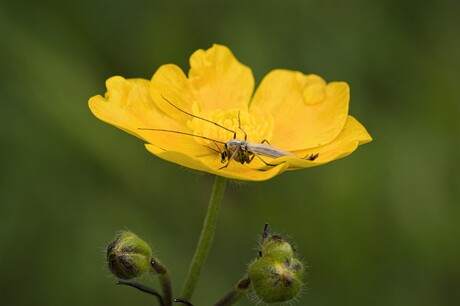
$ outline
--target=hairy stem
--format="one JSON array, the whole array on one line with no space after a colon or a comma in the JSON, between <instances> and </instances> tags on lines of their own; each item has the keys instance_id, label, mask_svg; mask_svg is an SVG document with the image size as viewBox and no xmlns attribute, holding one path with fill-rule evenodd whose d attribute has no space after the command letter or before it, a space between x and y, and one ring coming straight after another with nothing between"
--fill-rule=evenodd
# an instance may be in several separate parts
<instances>
[{"instance_id":1,"label":"hairy stem","mask_svg":"<svg viewBox=\"0 0 460 306\"><path fill-rule=\"evenodd\" d=\"M244 295L249 287L251 282L248 276L246 276L237 283L231 291L230 291L216 303L215 302L214 306L226 306L233 305L238 299Z\"/></svg>"},{"instance_id":2,"label":"hairy stem","mask_svg":"<svg viewBox=\"0 0 460 306\"><path fill-rule=\"evenodd\" d=\"M161 286L163 295L162 294L164 305L167 306L172 306L173 299L172 298L172 291L171 278L169 272L165 266L155 259L152 259L150 263L152 267L157 275Z\"/></svg>"},{"instance_id":3,"label":"hairy stem","mask_svg":"<svg viewBox=\"0 0 460 306\"><path fill-rule=\"evenodd\" d=\"M226 185L226 179L217 175L216 177L207 212L199 240L182 290L181 298L188 300L190 300L192 296L196 286L205 261L209 252L213 240L217 222L220 205L222 201Z\"/></svg>"}]
</instances>

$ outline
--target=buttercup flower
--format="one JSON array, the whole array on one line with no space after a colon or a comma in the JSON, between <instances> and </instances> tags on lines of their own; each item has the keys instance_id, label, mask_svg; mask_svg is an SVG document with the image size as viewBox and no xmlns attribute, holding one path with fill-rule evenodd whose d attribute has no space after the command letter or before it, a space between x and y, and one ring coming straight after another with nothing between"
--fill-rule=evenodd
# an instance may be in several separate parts
<instances>
[{"instance_id":1,"label":"buttercup flower","mask_svg":"<svg viewBox=\"0 0 460 306\"><path fill-rule=\"evenodd\" d=\"M285 70L273 70L264 78L253 95L254 79L250 69L238 61L226 46L215 45L207 50L197 50L190 58L190 69L187 77L178 66L171 64L161 66L150 80L140 79L128 79L118 76L111 77L106 81L107 91L104 97L99 95L89 99L89 107L95 116L145 141L147 150L161 158L183 166L233 179L258 181L267 180L285 171L318 166L351 154L358 146L373 140L364 127L354 118L348 115L349 88L346 82L335 82L327 83L317 75L305 75L300 72ZM272 158L258 151L245 156L254 158L245 160L238 153L247 152L242 149L231 156L222 156L226 143L235 137L236 141L246 139L251 144L264 142L263 148L269 145L290 154L281 153L282 157Z\"/></svg>"}]
</instances>

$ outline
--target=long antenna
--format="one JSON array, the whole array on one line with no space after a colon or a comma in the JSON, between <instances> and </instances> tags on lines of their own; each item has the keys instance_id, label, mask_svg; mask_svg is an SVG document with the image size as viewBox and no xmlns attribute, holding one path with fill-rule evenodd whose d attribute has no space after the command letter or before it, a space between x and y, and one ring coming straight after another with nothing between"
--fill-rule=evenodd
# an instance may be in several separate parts
<instances>
[{"instance_id":1,"label":"long antenna","mask_svg":"<svg viewBox=\"0 0 460 306\"><path fill-rule=\"evenodd\" d=\"M196 137L211 141L216 143L225 144L225 142L220 141L207 137L184 132L170 130L151 128L138 128L138 130L142 130L157 131L165 132L174 133Z\"/></svg>"},{"instance_id":2,"label":"long antenna","mask_svg":"<svg viewBox=\"0 0 460 306\"><path fill-rule=\"evenodd\" d=\"M238 127L244 134L245 135L244 139L246 142L247 138L247 135L245 131L241 128L240 112L239 110L238 113ZM236 135L235 136L236 138Z\"/></svg>"},{"instance_id":3,"label":"long antenna","mask_svg":"<svg viewBox=\"0 0 460 306\"><path fill-rule=\"evenodd\" d=\"M194 115L182 109L175 105L167 99L161 94L161 97L172 106L181 112L182 112L190 116L204 121L215 125L228 131L234 134L234 140L236 137L236 132L221 125L217 123L207 119Z\"/></svg>"}]
</instances>

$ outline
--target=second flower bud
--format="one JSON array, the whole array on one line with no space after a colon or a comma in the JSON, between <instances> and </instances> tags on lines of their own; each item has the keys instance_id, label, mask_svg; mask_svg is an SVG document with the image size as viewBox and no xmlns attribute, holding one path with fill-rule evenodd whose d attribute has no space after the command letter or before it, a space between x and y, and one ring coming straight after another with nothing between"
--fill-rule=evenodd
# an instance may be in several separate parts
<instances>
[{"instance_id":1,"label":"second flower bud","mask_svg":"<svg viewBox=\"0 0 460 306\"><path fill-rule=\"evenodd\" d=\"M262 242L261 256L250 264L248 271L249 277L253 286L255 294L262 302L270 304L270 303L285 302L289 301L296 297L301 291L303 284L303 276L304 270L302 262L295 256L295 251L291 245L281 237L276 235L270 235Z\"/></svg>"}]
</instances>

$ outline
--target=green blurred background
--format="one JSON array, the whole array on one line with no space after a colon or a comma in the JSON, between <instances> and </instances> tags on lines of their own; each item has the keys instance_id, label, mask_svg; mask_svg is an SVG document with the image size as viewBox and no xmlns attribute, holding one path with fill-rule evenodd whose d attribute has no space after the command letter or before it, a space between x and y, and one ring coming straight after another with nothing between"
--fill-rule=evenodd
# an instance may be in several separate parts
<instances>
[{"instance_id":1,"label":"green blurred background","mask_svg":"<svg viewBox=\"0 0 460 306\"><path fill-rule=\"evenodd\" d=\"M88 97L105 92L105 80L112 75L149 78L160 65L174 62L188 72L188 59L193 51L219 43L228 45L239 60L252 68L257 82L272 69L284 68L319 74L329 81L344 80L352 86L350 112L364 124L375 140L347 158L313 169L286 173L267 182L228 186L221 213L215 241L193 301L198 306L210 305L222 295L243 275L247 263L255 256L258 235L267 221L275 231L292 237L309 266L309 289L297 305L460 305L460 123L460 5L458 1L299 1L152 1L142 0L20 1L0 1L1 182L0 287L2 305L153 305L153 299L130 288L116 287L104 262L104 249L117 230L129 228L148 240L172 273L176 296L180 289L198 237L214 177L181 168L150 155L139 140L96 119L87 108ZM156 286L152 276L141 281ZM238 305L251 305L246 297Z\"/></svg>"}]
</instances>

